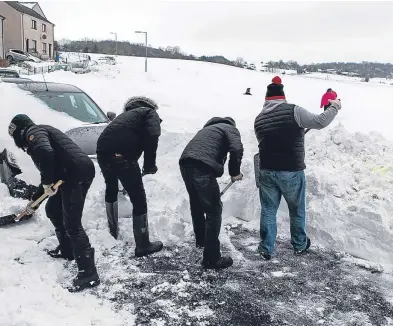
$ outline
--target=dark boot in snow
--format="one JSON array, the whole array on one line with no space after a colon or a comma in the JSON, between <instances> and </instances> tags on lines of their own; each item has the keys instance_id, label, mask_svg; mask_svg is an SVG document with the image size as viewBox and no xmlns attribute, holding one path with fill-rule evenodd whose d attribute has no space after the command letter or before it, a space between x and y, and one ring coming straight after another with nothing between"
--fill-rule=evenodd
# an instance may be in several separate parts
<instances>
[{"instance_id":1,"label":"dark boot in snow","mask_svg":"<svg viewBox=\"0 0 393 326\"><path fill-rule=\"evenodd\" d=\"M59 244L55 249L47 251L48 255L56 259L61 259L74 260L74 256L70 240L65 231L61 230L56 230L56 236L59 242Z\"/></svg>"},{"instance_id":2,"label":"dark boot in snow","mask_svg":"<svg viewBox=\"0 0 393 326\"><path fill-rule=\"evenodd\" d=\"M94 252L95 254L94 248L90 248L85 250L80 254L76 255L76 261L78 268L78 273L77 277L73 281L73 286L67 290L71 292L79 292L87 288L91 288L100 285L100 280L96 269L94 257Z\"/></svg>"},{"instance_id":3,"label":"dark boot in snow","mask_svg":"<svg viewBox=\"0 0 393 326\"><path fill-rule=\"evenodd\" d=\"M60 245L53 250L48 250L47 252L50 257L57 259L63 259L70 260L70 261L74 260L74 256L71 250L72 249L65 250L64 251Z\"/></svg>"},{"instance_id":4,"label":"dark boot in snow","mask_svg":"<svg viewBox=\"0 0 393 326\"><path fill-rule=\"evenodd\" d=\"M229 256L223 256L219 258L218 261L212 262L207 261L203 260L202 262L202 266L206 269L224 269L232 266L233 265L233 261L231 257Z\"/></svg>"},{"instance_id":5,"label":"dark boot in snow","mask_svg":"<svg viewBox=\"0 0 393 326\"><path fill-rule=\"evenodd\" d=\"M159 241L154 242L150 242L149 237L148 223L147 214L139 216L133 216L133 229L136 246L135 251L135 256L138 257L146 256L153 253L161 251L163 247L163 243Z\"/></svg>"},{"instance_id":6,"label":"dark boot in snow","mask_svg":"<svg viewBox=\"0 0 393 326\"><path fill-rule=\"evenodd\" d=\"M119 227L118 226L118 203L117 201L113 203L106 203L106 209L108 222L109 230L110 234L116 239L118 238Z\"/></svg>"},{"instance_id":7,"label":"dark boot in snow","mask_svg":"<svg viewBox=\"0 0 393 326\"><path fill-rule=\"evenodd\" d=\"M295 255L300 255L305 254L310 247L311 246L311 242L309 238L307 238L307 242L306 247L305 249L296 251L295 249Z\"/></svg>"}]
</instances>

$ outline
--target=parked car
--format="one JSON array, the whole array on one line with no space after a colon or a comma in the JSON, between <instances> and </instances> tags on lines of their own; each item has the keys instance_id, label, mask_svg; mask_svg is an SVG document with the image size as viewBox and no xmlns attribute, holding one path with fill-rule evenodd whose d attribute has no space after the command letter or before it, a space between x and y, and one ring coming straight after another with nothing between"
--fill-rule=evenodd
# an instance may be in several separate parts
<instances>
[{"instance_id":1,"label":"parked car","mask_svg":"<svg viewBox=\"0 0 393 326\"><path fill-rule=\"evenodd\" d=\"M6 69L0 68L0 77L9 77L18 78L20 77L18 72L14 70L10 69Z\"/></svg>"},{"instance_id":2,"label":"parked car","mask_svg":"<svg viewBox=\"0 0 393 326\"><path fill-rule=\"evenodd\" d=\"M77 74L89 73L91 70L88 61L85 61L81 62L76 62L71 64L71 71Z\"/></svg>"},{"instance_id":3,"label":"parked car","mask_svg":"<svg viewBox=\"0 0 393 326\"><path fill-rule=\"evenodd\" d=\"M26 52L19 50L14 49L10 49L6 54L5 56L9 63L9 64L26 61L36 62L40 62L41 61L37 58Z\"/></svg>"},{"instance_id":4,"label":"parked car","mask_svg":"<svg viewBox=\"0 0 393 326\"><path fill-rule=\"evenodd\" d=\"M54 65L50 68L50 70L51 72L56 71L61 71L59 70L67 71L71 71L71 65L67 64L56 64Z\"/></svg>"},{"instance_id":5,"label":"parked car","mask_svg":"<svg viewBox=\"0 0 393 326\"><path fill-rule=\"evenodd\" d=\"M34 82L30 79L26 78L6 77L0 77L0 80L5 83L21 84L29 82Z\"/></svg>"},{"instance_id":6,"label":"parked car","mask_svg":"<svg viewBox=\"0 0 393 326\"><path fill-rule=\"evenodd\" d=\"M114 65L116 64L116 59L114 57L110 56L103 56L99 58L98 57L98 62L107 64Z\"/></svg>"},{"instance_id":7,"label":"parked car","mask_svg":"<svg viewBox=\"0 0 393 326\"><path fill-rule=\"evenodd\" d=\"M56 83L50 83L32 81L22 84L17 84L20 89L30 92L31 95L41 100L49 109L64 113L80 121L80 124L65 132L76 144L78 144L87 155L94 160L96 159L96 144L99 136L108 123L116 117L116 113L108 112L106 116L99 106L84 92L75 86L71 85ZM22 173L15 156L9 149L5 148L0 154L0 176L1 182L6 184L10 192L11 196L23 198L27 199L37 187L30 185L19 179L16 176Z\"/></svg>"}]
</instances>

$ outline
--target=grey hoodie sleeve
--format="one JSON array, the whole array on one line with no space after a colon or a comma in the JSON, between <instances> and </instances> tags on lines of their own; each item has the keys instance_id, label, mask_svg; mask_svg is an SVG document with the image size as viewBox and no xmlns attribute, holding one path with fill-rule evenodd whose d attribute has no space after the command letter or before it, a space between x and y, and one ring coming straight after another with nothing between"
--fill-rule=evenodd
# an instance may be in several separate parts
<instances>
[{"instance_id":1,"label":"grey hoodie sleeve","mask_svg":"<svg viewBox=\"0 0 393 326\"><path fill-rule=\"evenodd\" d=\"M299 106L294 106L294 117L298 125L302 128L316 129L320 130L328 126L334 119L338 112L337 108L331 106L322 113L318 115L314 114Z\"/></svg>"}]
</instances>

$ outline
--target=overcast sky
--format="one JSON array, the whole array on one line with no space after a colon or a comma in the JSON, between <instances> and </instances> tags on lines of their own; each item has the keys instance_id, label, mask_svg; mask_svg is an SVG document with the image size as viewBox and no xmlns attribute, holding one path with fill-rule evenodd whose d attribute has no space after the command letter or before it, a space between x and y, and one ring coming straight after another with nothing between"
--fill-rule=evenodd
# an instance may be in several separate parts
<instances>
[{"instance_id":1,"label":"overcast sky","mask_svg":"<svg viewBox=\"0 0 393 326\"><path fill-rule=\"evenodd\" d=\"M84 38L105 39L112 38L111 31L118 33L118 39L134 42L144 42L143 36L134 33L135 29L148 31L148 43L154 46L180 46L183 52L199 55L221 54L231 59L241 56L252 62L275 60L296 60L302 63L330 61L370 61L393 62L393 2L363 1L328 1L324 2L292 1L167 1L150 0L106 1L53 1L47 0L39 2L48 19L55 24L55 39L80 39Z\"/></svg>"}]
</instances>

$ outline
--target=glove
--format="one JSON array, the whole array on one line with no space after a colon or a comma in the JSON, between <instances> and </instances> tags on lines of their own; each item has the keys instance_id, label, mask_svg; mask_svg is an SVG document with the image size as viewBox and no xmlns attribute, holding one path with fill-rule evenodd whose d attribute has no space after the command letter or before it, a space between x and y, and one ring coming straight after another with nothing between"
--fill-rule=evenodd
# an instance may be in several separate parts
<instances>
[{"instance_id":1,"label":"glove","mask_svg":"<svg viewBox=\"0 0 393 326\"><path fill-rule=\"evenodd\" d=\"M56 194L58 190L59 189L53 189L53 184L49 185L43 185L44 191L44 193L50 197L56 195Z\"/></svg>"},{"instance_id":2,"label":"glove","mask_svg":"<svg viewBox=\"0 0 393 326\"><path fill-rule=\"evenodd\" d=\"M329 99L330 106L331 106L337 109L338 110L342 109L341 108L341 100L339 99L333 100Z\"/></svg>"},{"instance_id":3,"label":"glove","mask_svg":"<svg viewBox=\"0 0 393 326\"><path fill-rule=\"evenodd\" d=\"M33 207L30 206L34 203L34 201L30 201L27 205L24 211L25 213L25 215L33 215L38 207L33 208Z\"/></svg>"},{"instance_id":4,"label":"glove","mask_svg":"<svg viewBox=\"0 0 393 326\"><path fill-rule=\"evenodd\" d=\"M148 168L143 168L142 176L149 174L155 174L158 170L159 169L155 166L151 168L146 169Z\"/></svg>"},{"instance_id":5,"label":"glove","mask_svg":"<svg viewBox=\"0 0 393 326\"><path fill-rule=\"evenodd\" d=\"M243 176L243 174L241 173L237 176L233 176L231 177L231 181L234 182L242 180Z\"/></svg>"}]
</instances>

